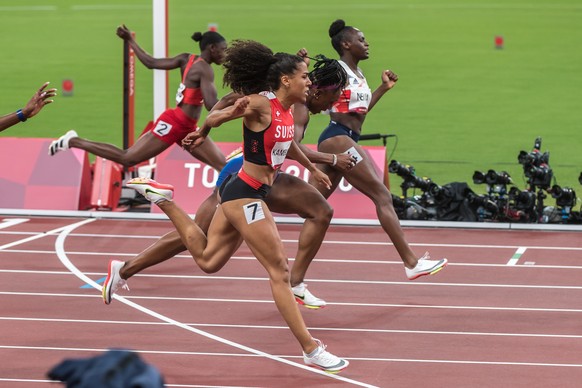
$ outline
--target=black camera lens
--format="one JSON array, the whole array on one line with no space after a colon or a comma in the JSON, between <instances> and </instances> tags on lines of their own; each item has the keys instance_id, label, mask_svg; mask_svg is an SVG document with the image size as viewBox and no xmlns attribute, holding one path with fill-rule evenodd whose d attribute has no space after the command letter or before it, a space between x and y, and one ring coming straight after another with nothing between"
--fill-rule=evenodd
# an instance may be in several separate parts
<instances>
[{"instance_id":1,"label":"black camera lens","mask_svg":"<svg viewBox=\"0 0 582 388\"><path fill-rule=\"evenodd\" d=\"M576 202L576 194L574 190L570 188L566 187L563 188L558 185L553 185L550 191L552 197L556 199L556 206L563 208L567 207L571 208L575 206Z\"/></svg>"},{"instance_id":2,"label":"black camera lens","mask_svg":"<svg viewBox=\"0 0 582 388\"><path fill-rule=\"evenodd\" d=\"M485 182L490 185L494 185L509 184L512 182L511 178L508 173L504 171L500 172L499 172L492 170L488 170L487 174L485 176Z\"/></svg>"},{"instance_id":3,"label":"black camera lens","mask_svg":"<svg viewBox=\"0 0 582 388\"><path fill-rule=\"evenodd\" d=\"M473 175L472 179L475 184L481 184L485 183L485 175L482 171L478 171L476 170Z\"/></svg>"},{"instance_id":4,"label":"black camera lens","mask_svg":"<svg viewBox=\"0 0 582 388\"><path fill-rule=\"evenodd\" d=\"M401 177L406 177L414 175L415 171L413 166L405 165L407 166L403 165L396 160L392 160L389 165L389 171L390 173L394 173Z\"/></svg>"}]
</instances>

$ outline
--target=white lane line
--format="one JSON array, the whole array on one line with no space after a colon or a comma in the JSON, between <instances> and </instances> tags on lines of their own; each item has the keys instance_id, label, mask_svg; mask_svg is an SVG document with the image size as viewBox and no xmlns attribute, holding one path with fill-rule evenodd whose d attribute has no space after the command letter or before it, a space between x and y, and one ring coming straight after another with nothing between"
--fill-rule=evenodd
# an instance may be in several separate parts
<instances>
[{"instance_id":1,"label":"white lane line","mask_svg":"<svg viewBox=\"0 0 582 388\"><path fill-rule=\"evenodd\" d=\"M447 331L421 330L376 329L325 327L309 327L313 331L329 331L346 332L369 333L392 334L410 334L433 335L472 336L497 337L549 338L552 339L582 339L582 335L568 334L520 333L492 332ZM138 321L134 321L83 319L48 318L16 317L0 317L0 321L41 322L75 323L124 325L147 326L170 326L171 324L166 322ZM200 327L225 328L255 329L276 330L288 330L288 326L260 325L227 324L192 323L184 323L189 326ZM284 356L291 359L294 356Z\"/></svg>"},{"instance_id":2,"label":"white lane line","mask_svg":"<svg viewBox=\"0 0 582 388\"><path fill-rule=\"evenodd\" d=\"M541 285L531 284L533 285L523 284L497 284L483 283L479 284L473 283L438 283L434 282L388 281L358 280L326 279L314 279L308 280L312 283L351 284L359 284L370 285L368 284L383 285L410 286L414 287L429 286L452 287L472 287L495 288L537 289L570 290L582 290L582 286ZM173 279L186 279L212 281L219 281L223 280L234 281L268 281L268 278L256 277L246 277L193 275L149 274L139 274L134 277ZM68 272L60 271L17 270L0 270L0 273L9 273L61 275L68 275ZM103 273L98 273L88 272L84 275L97 276L103 276Z\"/></svg>"},{"instance_id":3,"label":"white lane line","mask_svg":"<svg viewBox=\"0 0 582 388\"><path fill-rule=\"evenodd\" d=\"M75 228L84 224L95 221L97 219L90 219L82 221L45 232L39 233L29 237L19 240L0 246L0 250L18 245L35 240L51 235L54 235L66 229L71 227Z\"/></svg>"},{"instance_id":4,"label":"white lane line","mask_svg":"<svg viewBox=\"0 0 582 388\"><path fill-rule=\"evenodd\" d=\"M29 221L31 219L21 218L13 218L11 219L3 219L1 223L0 224L0 229L3 229Z\"/></svg>"},{"instance_id":5,"label":"white lane line","mask_svg":"<svg viewBox=\"0 0 582 388\"><path fill-rule=\"evenodd\" d=\"M507 263L508 266L512 266L516 265L519 260L523 254L527 249L526 247L519 247L517 250Z\"/></svg>"},{"instance_id":6,"label":"white lane line","mask_svg":"<svg viewBox=\"0 0 582 388\"><path fill-rule=\"evenodd\" d=\"M189 326L185 324L146 308L125 298L115 294L114 298L120 302L162 321L164 321L186 330L238 349L254 354L301 369L333 379L339 380L353 385L372 388L376 388L375 386L364 383L337 375L330 374L287 359L269 354L203 331ZM85 283L100 291L102 290L102 286L98 284L76 268L68 258L64 248L64 243L69 233L84 223L77 223L67 227L59 234L55 243L55 249L59 258L65 267Z\"/></svg>"},{"instance_id":7,"label":"white lane line","mask_svg":"<svg viewBox=\"0 0 582 388\"><path fill-rule=\"evenodd\" d=\"M517 245L501 245L479 244L441 243L409 243L410 246L423 247L432 247L459 248L463 249L467 248L484 249L518 249L522 247ZM106 234L71 233L69 237L85 237L110 239L115 238L127 239L128 237L135 239L158 240L161 235L131 235L133 236L114 234L116 235ZM366 241L349 241L325 240L322 244L341 245L388 246L393 246L392 242ZM526 246L527 249L546 250L551 250L582 251L582 247L546 246ZM33 232L24 232L0 231L0 234L23 234L21 235L33 234ZM298 239L281 239L285 243L298 243Z\"/></svg>"},{"instance_id":8,"label":"white lane line","mask_svg":"<svg viewBox=\"0 0 582 388\"><path fill-rule=\"evenodd\" d=\"M490 365L532 366L557 367L572 367L581 368L582 364L549 363L529 362L515 362L493 361L452 360L445 359L441 360L420 359L386 358L358 357L349 359L353 360L364 361L399 362L426 363L459 364ZM214 353L192 352L176 352L149 350L136 350L137 352L145 354L164 354L187 355L220 356L245 357L258 357L261 355L233 353ZM67 348L49 347L27 346L4 346L0 345L0 349L42 350L57 351L73 351L102 352L109 349L79 348ZM287 356L290 358L301 358L296 356Z\"/></svg>"},{"instance_id":9,"label":"white lane line","mask_svg":"<svg viewBox=\"0 0 582 388\"><path fill-rule=\"evenodd\" d=\"M485 306L426 305L395 304L379 303L354 303L332 302L328 305L337 306L387 308L396 308L403 309L407 308L416 309L440 309L463 310L507 311L542 312L577 313L582 313L582 309L548 308L507 307ZM123 300L153 300L158 301L162 300L171 301L199 302L222 303L246 303L257 304L261 303L270 304L274 303L272 299L266 300L249 299L205 298L179 297L143 296L126 296ZM19 296L52 297L89 298L102 298L98 295L53 293L23 292L0 292L0 295Z\"/></svg>"},{"instance_id":10,"label":"white lane line","mask_svg":"<svg viewBox=\"0 0 582 388\"><path fill-rule=\"evenodd\" d=\"M165 383L163 387L169 387L192 388L255 388L248 386L243 387L237 386L228 386L220 385L222 386L206 385L197 385L171 384ZM54 380L26 379L6 378L0 377L0 382L8 382L39 383L51 383L51 386L54 386L57 382ZM104 352L111 349L104 349Z\"/></svg>"},{"instance_id":11,"label":"white lane line","mask_svg":"<svg viewBox=\"0 0 582 388\"><path fill-rule=\"evenodd\" d=\"M351 259L336 259L316 258L317 262L322 263L349 263L362 264L395 265L402 266L402 260L373 260ZM69 251L68 254L81 256L132 257L136 256L137 252L133 253L113 252L107 252L103 251L99 252ZM582 269L582 265L535 265L536 262L524 262L524 266L534 267L537 269L546 269L551 268L556 269L577 270ZM500 268L506 268L508 264L475 263L455 262L446 264L449 266L483 267ZM38 250L16 249L4 249L0 253L19 253L42 254L54 254L54 250ZM256 262L255 256L232 256L230 261L251 261ZM192 262L192 255L179 254L173 257L173 260L180 259L185 259ZM294 261L296 258L289 257L288 261ZM150 275L153 276L165 276L163 275ZM100 275L98 272L92 275ZM524 268L522 265L518 268ZM9 270L0 270L0 272ZM14 270L15 273L20 270Z\"/></svg>"}]
</instances>

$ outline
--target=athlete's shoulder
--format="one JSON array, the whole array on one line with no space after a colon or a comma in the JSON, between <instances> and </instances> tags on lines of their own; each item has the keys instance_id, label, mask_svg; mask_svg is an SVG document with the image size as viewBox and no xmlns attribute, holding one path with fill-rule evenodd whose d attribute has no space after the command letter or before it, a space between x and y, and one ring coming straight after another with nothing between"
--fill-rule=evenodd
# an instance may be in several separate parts
<instances>
[{"instance_id":1,"label":"athlete's shoulder","mask_svg":"<svg viewBox=\"0 0 582 388\"><path fill-rule=\"evenodd\" d=\"M260 96L262 96L268 98L269 100L276 99L276 95L272 92L270 91L263 91L257 94Z\"/></svg>"}]
</instances>

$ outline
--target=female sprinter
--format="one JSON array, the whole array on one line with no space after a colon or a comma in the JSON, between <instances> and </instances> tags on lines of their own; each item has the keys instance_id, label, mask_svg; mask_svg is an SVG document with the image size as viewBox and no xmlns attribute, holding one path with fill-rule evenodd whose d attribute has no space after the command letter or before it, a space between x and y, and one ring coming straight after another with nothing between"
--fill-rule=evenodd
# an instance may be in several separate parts
<instances>
[{"instance_id":1,"label":"female sprinter","mask_svg":"<svg viewBox=\"0 0 582 388\"><path fill-rule=\"evenodd\" d=\"M267 271L275 304L302 348L305 363L335 374L347 367L348 362L329 353L321 342L312 338L304 323L291 288L286 254L271 212L264 200L272 186L278 171L288 154L310 171L315 181L327 187L330 183L328 178L309 161L293 140L294 130L292 107L295 103L304 103L310 84L306 64L300 56L281 53L275 54L265 46L255 41L235 41L226 54L224 82L236 92L244 94L233 106L211 112L205 120L209 127L216 127L228 121L243 117L244 162L241 170L224 182L220 188L221 203L217 208L206 236L194 221L172 200L173 188L145 178L136 178L128 182L128 186L132 187L157 204L173 223L190 253L201 268L221 268L239 247L242 238ZM270 91L257 94L257 87L265 84L265 80Z\"/></svg>"},{"instance_id":2,"label":"female sprinter","mask_svg":"<svg viewBox=\"0 0 582 388\"><path fill-rule=\"evenodd\" d=\"M289 174L279 173L274 182L265 202L271 211L284 214L297 214L305 219L298 241L298 249L291 271L290 281L297 302L312 310L325 307L326 301L311 294L304 282L307 269L320 247L333 215L333 210L323 196L312 186L301 179ZM347 81L347 74L337 60L317 56L314 68L309 74L311 84L305 103L294 104L295 138L301 140L310 117L309 113L315 114L329 109L338 98ZM113 295L119 287L125 287L127 279L147 268L165 261L187 249L175 229L168 233L135 257L127 261L111 260L108 270L109 275L104 284L103 298L106 304L110 303ZM200 206L196 212L195 221L206 234L218 202L216 192L226 177L239 171L243 163L242 152L230 158L218 177L215 190ZM307 146L299 145L311 162L326 163L346 171L353 166L354 159L346 154L333 155L310 150ZM182 143L189 147L201 137L200 133L210 130L203 125L203 130L189 134ZM228 106L228 101L221 99L212 110L222 109ZM306 52L300 51L301 55L306 56Z\"/></svg>"},{"instance_id":3,"label":"female sprinter","mask_svg":"<svg viewBox=\"0 0 582 388\"><path fill-rule=\"evenodd\" d=\"M321 189L314 180L312 182L326 198L330 197L343 176L354 187L371 199L375 204L378 218L382 227L392 241L404 264L407 277L412 280L421 276L436 273L448 264L446 259L430 260L427 252L419 260L408 244L393 207L391 194L376 174L372 163L357 143L367 114L376 104L383 95L394 86L398 78L392 71L387 70L382 73L382 84L372 93L367 81L358 65L360 61L368 59L368 44L363 34L359 29L346 25L343 20L335 20L328 29L332 45L340 57L340 62L348 74L348 85L330 112L330 125L321 133L318 143L318 151L335 154L348 153L358 158L354 168L348 171L340 171L329 165L318 166L331 178L332 190Z\"/></svg>"},{"instance_id":4,"label":"female sprinter","mask_svg":"<svg viewBox=\"0 0 582 388\"><path fill-rule=\"evenodd\" d=\"M200 55L184 53L172 58L153 58L138 45L129 29L124 25L117 28L117 36L128 42L141 62L148 68L168 70L180 68L183 78L176 95L177 107L165 111L158 117L150 131L141 136L132 147L124 150L110 144L96 142L80 138L74 130L69 131L58 139L52 142L49 148L49 154L53 155L60 151L72 148L79 148L96 155L121 164L126 167L133 166L158 155L174 143L180 144L183 138L189 133L196 130L203 105L208 111L217 103L217 92L214 82L214 72L210 64L222 64L227 43L219 33L212 31L194 33L192 39L199 43ZM194 157L220 171L226 162L225 157L216 145L211 141L191 153Z\"/></svg>"}]
</instances>

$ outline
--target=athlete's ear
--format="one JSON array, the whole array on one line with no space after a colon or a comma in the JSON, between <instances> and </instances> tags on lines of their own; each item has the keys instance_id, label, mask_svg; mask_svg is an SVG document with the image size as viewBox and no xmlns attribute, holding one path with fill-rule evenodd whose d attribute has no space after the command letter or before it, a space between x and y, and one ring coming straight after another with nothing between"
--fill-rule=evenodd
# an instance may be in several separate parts
<instances>
[{"instance_id":1,"label":"athlete's ear","mask_svg":"<svg viewBox=\"0 0 582 388\"><path fill-rule=\"evenodd\" d=\"M349 49L351 45L351 42L347 40L343 40L341 43L341 47L345 50L344 51L350 50Z\"/></svg>"},{"instance_id":2,"label":"athlete's ear","mask_svg":"<svg viewBox=\"0 0 582 388\"><path fill-rule=\"evenodd\" d=\"M281 85L287 88L290 86L290 79L288 75L282 75L281 80Z\"/></svg>"}]
</instances>

